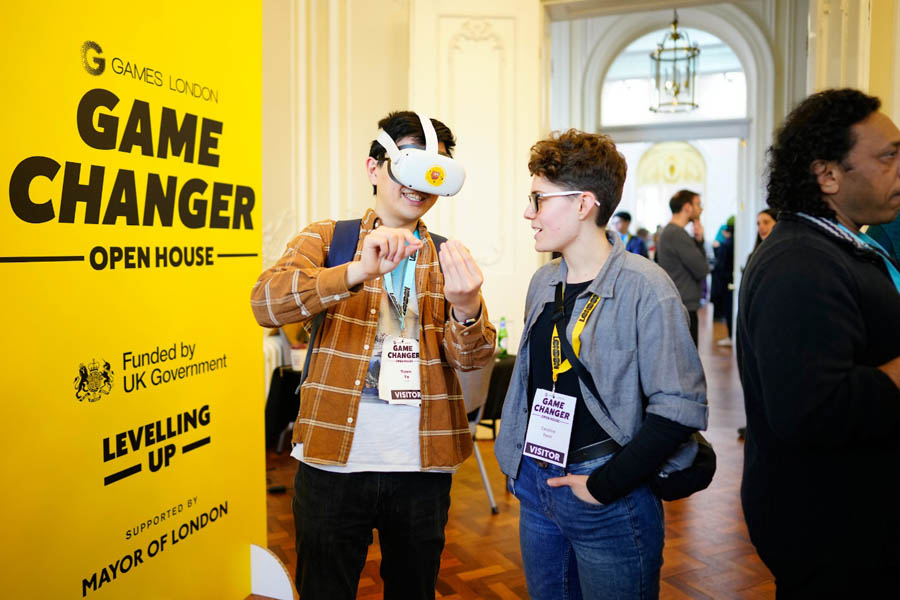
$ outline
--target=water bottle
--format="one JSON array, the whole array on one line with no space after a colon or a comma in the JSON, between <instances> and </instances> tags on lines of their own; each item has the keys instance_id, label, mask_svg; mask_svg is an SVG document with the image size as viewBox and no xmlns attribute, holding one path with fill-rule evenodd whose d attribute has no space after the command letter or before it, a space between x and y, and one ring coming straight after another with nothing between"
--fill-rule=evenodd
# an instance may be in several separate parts
<instances>
[{"instance_id":1,"label":"water bottle","mask_svg":"<svg viewBox=\"0 0 900 600\"><path fill-rule=\"evenodd\" d=\"M499 329L497 335L497 341L499 349L499 358L506 358L508 355L508 335L505 317L501 317Z\"/></svg>"}]
</instances>

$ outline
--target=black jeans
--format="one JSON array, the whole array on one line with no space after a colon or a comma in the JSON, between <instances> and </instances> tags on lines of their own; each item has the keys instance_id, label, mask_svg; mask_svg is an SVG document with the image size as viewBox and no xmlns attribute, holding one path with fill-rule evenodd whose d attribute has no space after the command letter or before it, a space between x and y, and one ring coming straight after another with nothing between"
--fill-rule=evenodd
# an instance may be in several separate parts
<instances>
[{"instance_id":1,"label":"black jeans","mask_svg":"<svg viewBox=\"0 0 900 600\"><path fill-rule=\"evenodd\" d=\"M303 600L351 600L356 597L360 574L364 566L373 529L378 529L382 558L380 573L384 583L384 599L434 599L450 499L451 474L446 473L396 472L332 473L301 463L295 477L293 507L298 561L295 578L298 593Z\"/></svg>"}]
</instances>

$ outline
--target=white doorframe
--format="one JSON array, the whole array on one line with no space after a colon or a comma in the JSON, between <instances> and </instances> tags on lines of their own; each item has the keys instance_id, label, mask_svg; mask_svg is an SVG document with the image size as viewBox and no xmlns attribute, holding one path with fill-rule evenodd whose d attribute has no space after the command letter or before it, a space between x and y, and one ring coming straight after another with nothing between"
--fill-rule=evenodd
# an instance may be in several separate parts
<instances>
[{"instance_id":1,"label":"white doorframe","mask_svg":"<svg viewBox=\"0 0 900 600\"><path fill-rule=\"evenodd\" d=\"M739 154L738 181L738 201L735 232L736 265L743 263L755 243L756 233L755 217L757 212L766 206L762 178L765 168L765 151L772 134L774 101L773 94L775 75L773 55L765 34L747 14L733 6L725 4L686 9L679 12L681 23L706 31L716 36L732 48L742 65L746 77L748 127L745 139L747 144ZM669 11L657 11L648 13L622 15L607 35L595 45L585 70L582 88L584 130L597 132L599 124L601 89L608 70L618 54L634 40L643 35L668 26L672 15ZM735 281L739 282L740 272L736 267ZM692 134L689 139L697 139L697 134Z\"/></svg>"},{"instance_id":2,"label":"white doorframe","mask_svg":"<svg viewBox=\"0 0 900 600\"><path fill-rule=\"evenodd\" d=\"M749 15L730 3L679 9L681 24L709 32L730 46L740 61L746 78L747 100L747 133L739 149L736 222L735 233L735 265L742 264L752 249L756 236L755 214L766 206L763 177L766 163L766 149L771 139L774 123L775 68L773 54L767 35ZM607 72L615 58L633 41L642 35L668 27L671 20L671 9L622 14L595 40L584 40L589 33L586 27L573 25L570 30L573 37L570 48L593 43L582 66L575 66L580 72L571 72L567 99L570 107L569 125L587 131L599 131L601 90ZM739 284L740 270L736 268L735 281ZM696 139L696 133L681 139ZM567 64L575 59L563 57Z\"/></svg>"}]
</instances>

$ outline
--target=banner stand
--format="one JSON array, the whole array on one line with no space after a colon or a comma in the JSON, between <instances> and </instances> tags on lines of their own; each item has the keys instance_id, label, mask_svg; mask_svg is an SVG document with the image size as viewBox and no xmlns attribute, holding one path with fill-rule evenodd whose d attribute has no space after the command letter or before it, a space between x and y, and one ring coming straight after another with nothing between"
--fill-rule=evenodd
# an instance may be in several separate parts
<instances>
[{"instance_id":1,"label":"banner stand","mask_svg":"<svg viewBox=\"0 0 900 600\"><path fill-rule=\"evenodd\" d=\"M250 548L251 560L251 583L252 593L277 600L294 600L294 592L288 571L285 566L274 553L266 548L251 544Z\"/></svg>"},{"instance_id":2,"label":"banner stand","mask_svg":"<svg viewBox=\"0 0 900 600\"><path fill-rule=\"evenodd\" d=\"M36 1L3 3L0 75L6 91L0 99L0 280L4 281L0 318L3 401L0 405L0 528L3 532L4 597L73 600L243 599L253 592L276 598L294 598L287 572L267 550L264 408L260 332L249 307L250 289L262 270L262 3L158 0L151 4L96 0L88 4Z\"/></svg>"}]
</instances>

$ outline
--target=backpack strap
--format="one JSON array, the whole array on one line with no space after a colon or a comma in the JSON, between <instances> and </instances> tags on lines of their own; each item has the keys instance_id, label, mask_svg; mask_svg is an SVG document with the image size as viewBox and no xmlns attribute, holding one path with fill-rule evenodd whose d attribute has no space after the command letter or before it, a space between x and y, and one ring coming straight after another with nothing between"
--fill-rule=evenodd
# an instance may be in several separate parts
<instances>
[{"instance_id":1,"label":"backpack strap","mask_svg":"<svg viewBox=\"0 0 900 600\"><path fill-rule=\"evenodd\" d=\"M355 255L361 223L361 219L343 220L336 222L332 239L324 266L328 268L351 262ZM326 311L322 311L314 317L311 328L307 352L297 391L299 395L300 386L304 382L309 371L310 362L318 333L325 319Z\"/></svg>"},{"instance_id":2,"label":"backpack strap","mask_svg":"<svg viewBox=\"0 0 900 600\"><path fill-rule=\"evenodd\" d=\"M358 243L361 224L361 219L343 220L336 222L332 239L324 266L328 268L341 265L353 261ZM312 323L307 352L300 378L300 386L305 381L319 330L324 322L326 312L322 311L314 318ZM429 233L432 240L438 252L447 239L439 234ZM297 393L299 394L300 388L298 384Z\"/></svg>"},{"instance_id":3,"label":"backpack strap","mask_svg":"<svg viewBox=\"0 0 900 600\"><path fill-rule=\"evenodd\" d=\"M361 224L361 219L345 220L336 222L333 236L325 262L325 267L332 267L344 264L352 261L356 252ZM438 253L448 238L434 233L429 233Z\"/></svg>"},{"instance_id":4,"label":"backpack strap","mask_svg":"<svg viewBox=\"0 0 900 600\"><path fill-rule=\"evenodd\" d=\"M429 232L429 235L434 243L437 251L438 255L443 244L447 241L446 237L433 233ZM442 272L442 268L439 262L439 266Z\"/></svg>"},{"instance_id":5,"label":"backpack strap","mask_svg":"<svg viewBox=\"0 0 900 600\"><path fill-rule=\"evenodd\" d=\"M325 268L341 265L352 261L355 255L358 242L361 223L361 219L345 220L336 222L333 236L325 262Z\"/></svg>"}]
</instances>

